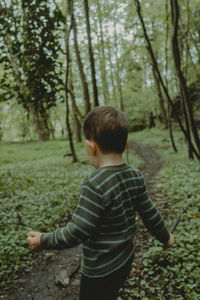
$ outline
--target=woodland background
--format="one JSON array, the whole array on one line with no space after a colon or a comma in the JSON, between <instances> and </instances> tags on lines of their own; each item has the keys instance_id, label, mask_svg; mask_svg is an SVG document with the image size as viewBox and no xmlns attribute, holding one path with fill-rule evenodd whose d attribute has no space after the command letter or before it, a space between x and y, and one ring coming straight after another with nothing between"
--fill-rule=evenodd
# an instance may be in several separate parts
<instances>
[{"instance_id":1,"label":"woodland background","mask_svg":"<svg viewBox=\"0 0 200 300\"><path fill-rule=\"evenodd\" d=\"M199 136L200 120L200 11L198 0L140 0L121 1L117 0L53 0L49 1L37 0L0 0L0 160L1 164L0 191L1 210L0 215L0 231L1 235L0 254L0 286L5 289L19 279L19 274L29 271L33 264L30 260L33 256L24 238L25 233L34 227L40 230L50 230L63 223L62 219L72 212L77 202L79 184L83 175L90 171L83 149L82 123L86 114L94 107L100 105L112 105L124 111L127 116L130 134L129 139L152 147L163 162L163 168L156 181L154 189L158 199L164 198L170 203L170 214L183 214L180 228L177 232L177 242L180 247L167 257L161 257L157 244L147 252L143 273L156 277L155 288L147 276L141 284L141 272L136 286L127 288L126 294L134 294L137 299L198 299L200 278L197 269L199 262L199 245L197 234L200 221L199 192L200 172L200 140ZM135 155L129 154L131 162L137 167L141 167L143 161ZM168 275L164 272L163 261L169 263ZM158 298L151 298L157 291ZM166 286L171 287L167 293ZM152 257L156 258L156 264Z\"/></svg>"},{"instance_id":2,"label":"woodland background","mask_svg":"<svg viewBox=\"0 0 200 300\"><path fill-rule=\"evenodd\" d=\"M10 140L45 140L66 135L65 127L71 144L73 136L77 141L81 141L81 125L85 114L90 111L91 107L104 104L118 107L127 113L130 132L148 127L150 120L157 119L165 128L169 128L172 137L172 123L176 122L179 126L188 142L189 156L195 155L199 157L198 151L195 147L200 148L200 143L196 127L200 123L199 94L199 17L200 13L197 0L189 1L141 1L108 1L56 1L2 1L0 6L1 14L1 37L0 41L1 53L0 67L1 97L1 139ZM75 152L72 145L72 153L76 161Z\"/></svg>"}]
</instances>

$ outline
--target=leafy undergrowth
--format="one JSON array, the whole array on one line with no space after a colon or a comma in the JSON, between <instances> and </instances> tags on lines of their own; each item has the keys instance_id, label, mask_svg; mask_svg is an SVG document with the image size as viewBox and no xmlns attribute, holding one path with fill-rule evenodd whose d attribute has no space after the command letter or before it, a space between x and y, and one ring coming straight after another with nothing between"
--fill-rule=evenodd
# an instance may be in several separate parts
<instances>
[{"instance_id":1,"label":"leafy undergrowth","mask_svg":"<svg viewBox=\"0 0 200 300\"><path fill-rule=\"evenodd\" d=\"M62 226L66 223L76 206L79 194L79 186L85 176L94 169L88 164L83 143L76 145L77 153L80 159L80 163L72 164L69 156L64 157L69 151L66 141L50 141L41 143L27 143L23 144L15 143L1 143L0 156L1 169L0 170L0 276L0 288L8 288L13 282L19 278L20 273L30 271L34 261L33 257L34 255L26 240L26 235L30 230L39 231L48 231L53 230L58 226ZM129 155L130 162L137 166L141 164L141 160L131 153Z\"/></svg>"},{"instance_id":2,"label":"leafy undergrowth","mask_svg":"<svg viewBox=\"0 0 200 300\"><path fill-rule=\"evenodd\" d=\"M158 175L154 189L160 207L167 205L169 208L169 222L168 226L172 225L178 215L182 218L175 231L175 245L168 250L163 251L161 244L154 239L150 238L148 242L149 247L147 251L143 254L141 266L133 272L127 283L122 296L117 299L140 299L144 300L165 299L184 299L197 300L200 296L200 242L199 238L200 218L200 195L199 191L200 181L200 164L197 160L189 161L185 154L184 143L179 141L178 145L180 149L178 154L174 154L171 150L166 148L164 143L159 144L159 140L165 139L162 134L162 137L154 136L157 144L157 148L158 152L165 162L164 167ZM137 142L148 133L144 132L136 137ZM155 130L155 135L159 131Z\"/></svg>"}]
</instances>

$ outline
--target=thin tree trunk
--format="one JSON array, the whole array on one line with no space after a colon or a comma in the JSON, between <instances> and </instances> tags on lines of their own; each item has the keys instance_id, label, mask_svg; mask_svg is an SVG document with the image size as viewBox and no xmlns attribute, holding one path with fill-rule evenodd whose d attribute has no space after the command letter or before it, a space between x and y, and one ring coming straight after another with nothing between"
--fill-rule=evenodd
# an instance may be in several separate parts
<instances>
[{"instance_id":1,"label":"thin tree trunk","mask_svg":"<svg viewBox=\"0 0 200 300\"><path fill-rule=\"evenodd\" d=\"M55 0L54 1L54 3L56 7L59 11L61 15L63 15L63 19L63 23L65 27L65 35L66 55L66 59L69 60L68 65L68 76L67 74L68 83L67 87L65 86L67 89L67 92L70 93L71 98L72 102L72 113L73 111L72 117L74 125L75 130L75 134L77 142L80 142L81 140L81 124L78 118L83 119L83 117L81 113L76 104L75 96L74 92L73 79L71 67L71 60L69 48L69 38L66 33L67 33L68 29L67 30L68 27L66 21L66 16L64 16L63 14ZM68 1L67 14L69 9L70 18L71 16L71 10L70 5L72 5L72 1ZM66 120L70 118L68 117L70 116L66 117ZM71 30L72 28L72 22L71 24ZM73 145L73 141L72 139L72 143ZM67 44L66 42L67 40ZM65 90L66 93L66 89Z\"/></svg>"},{"instance_id":2,"label":"thin tree trunk","mask_svg":"<svg viewBox=\"0 0 200 300\"><path fill-rule=\"evenodd\" d=\"M72 154L73 162L77 162L78 160L75 150L73 142L73 138L71 129L70 125L69 116L70 113L69 108L68 85L69 79L70 61L70 55L69 44L70 34L73 26L72 21L69 29L68 31L67 24L66 22L65 33L65 40L66 56L66 60L67 66L66 64L65 82L65 89L66 107L66 123L69 141L71 153ZM70 5L70 3L67 4Z\"/></svg>"},{"instance_id":3,"label":"thin tree trunk","mask_svg":"<svg viewBox=\"0 0 200 300\"><path fill-rule=\"evenodd\" d=\"M120 76L120 72L119 61L117 54L118 54L117 51L117 38L116 25L116 21L114 24L114 39L115 45L115 49L114 53L115 51L116 67L116 78L118 89L119 95L119 99L120 109L123 111L124 110L123 99L122 85Z\"/></svg>"},{"instance_id":4,"label":"thin tree trunk","mask_svg":"<svg viewBox=\"0 0 200 300\"><path fill-rule=\"evenodd\" d=\"M80 113L76 104L76 101L74 92L73 79L71 69L70 67L69 74L69 90L71 98L72 104L72 111L73 115L72 115L74 127L75 134L76 140L77 142L81 142L81 124L79 120L78 116L80 116Z\"/></svg>"},{"instance_id":5,"label":"thin tree trunk","mask_svg":"<svg viewBox=\"0 0 200 300\"><path fill-rule=\"evenodd\" d=\"M109 40L107 43L108 43L108 51L109 63L110 73L110 77L112 85L112 98L115 99L116 99L116 87L114 75L115 72L113 71L114 67L112 61L111 52L111 48Z\"/></svg>"},{"instance_id":6,"label":"thin tree trunk","mask_svg":"<svg viewBox=\"0 0 200 300\"><path fill-rule=\"evenodd\" d=\"M185 78L187 79L188 70L188 66L189 50L189 43L188 39L190 27L190 7L189 0L187 0L187 23L186 38L186 48L185 63Z\"/></svg>"},{"instance_id":7,"label":"thin tree trunk","mask_svg":"<svg viewBox=\"0 0 200 300\"><path fill-rule=\"evenodd\" d=\"M172 101L167 89L165 85L158 67L157 61L156 60L154 54L149 38L147 34L146 28L143 20L141 12L141 8L139 0L135 0L137 12L141 23L145 39L147 43L147 48L149 53L154 67L160 82L167 99L173 111L180 128L188 142L188 136L187 132L182 124L181 119L180 119L178 114ZM200 160L200 156L196 150L192 142L191 145L193 151L198 159L199 160Z\"/></svg>"},{"instance_id":8,"label":"thin tree trunk","mask_svg":"<svg viewBox=\"0 0 200 300\"><path fill-rule=\"evenodd\" d=\"M168 88L168 46L169 30L169 15L168 0L166 0L165 9L166 21L165 19L166 23L166 28L165 45L165 79L167 90Z\"/></svg>"},{"instance_id":9,"label":"thin tree trunk","mask_svg":"<svg viewBox=\"0 0 200 300\"><path fill-rule=\"evenodd\" d=\"M178 32L179 12L179 8L177 0L170 1L171 6L172 18L173 28L172 45L172 49L174 60L177 77L179 81L180 91L181 91L180 95L184 104L185 115L188 120L185 121L188 122L188 131L191 128L194 138L199 154L200 154L200 141L197 128L195 122L193 115L192 106L189 97L189 93L187 87L185 78L181 69L181 63L179 47L178 40Z\"/></svg>"},{"instance_id":10,"label":"thin tree trunk","mask_svg":"<svg viewBox=\"0 0 200 300\"><path fill-rule=\"evenodd\" d=\"M185 120L186 129L188 134L188 141L190 141L188 144L188 154L189 158L193 159L194 158L193 156L193 152L191 147L191 130L189 121L188 116L186 109L185 103L183 99L184 99L184 97L181 88L180 90L180 94L182 105L183 112Z\"/></svg>"},{"instance_id":11,"label":"thin tree trunk","mask_svg":"<svg viewBox=\"0 0 200 300\"><path fill-rule=\"evenodd\" d=\"M171 111L169 103L168 104L168 124L170 136L171 143L173 148L175 152L179 152L178 151L176 147L174 139L173 132L172 124L170 114L171 116Z\"/></svg>"},{"instance_id":12,"label":"thin tree trunk","mask_svg":"<svg viewBox=\"0 0 200 300\"><path fill-rule=\"evenodd\" d=\"M169 13L168 0L166 0L165 10L166 18L166 29L165 46L165 80L166 88L168 91L168 46L169 28ZM167 111L168 125L170 136L171 143L173 148L175 152L179 152L178 151L175 144L173 133L172 123L171 118L171 110L169 102L167 102Z\"/></svg>"},{"instance_id":13,"label":"thin tree trunk","mask_svg":"<svg viewBox=\"0 0 200 300\"><path fill-rule=\"evenodd\" d=\"M108 104L110 100L110 96L108 86L107 74L106 69L106 61L105 48L103 32L103 27L102 22L103 24L102 18L102 14L101 7L99 1L100 0L97 0L97 4L98 10L97 8L99 21L100 31L100 47L101 51L100 60L100 66L102 81L103 91L104 99L104 103L107 104Z\"/></svg>"},{"instance_id":14,"label":"thin tree trunk","mask_svg":"<svg viewBox=\"0 0 200 300\"><path fill-rule=\"evenodd\" d=\"M94 102L94 106L98 106L99 105L98 96L98 92L96 78L95 65L93 53L92 46L91 36L90 29L90 24L89 11L88 0L84 0L84 6L86 22L87 33L88 41L88 47L89 55L91 70L92 84L93 88Z\"/></svg>"},{"instance_id":15,"label":"thin tree trunk","mask_svg":"<svg viewBox=\"0 0 200 300\"><path fill-rule=\"evenodd\" d=\"M91 109L90 99L88 86L86 78L84 71L79 49L77 35L77 29L76 22L73 10L73 0L68 0L68 4L69 10L71 16L71 20L72 24L74 41L74 45L77 61L78 66L82 84L84 96L85 106L85 114L87 114Z\"/></svg>"},{"instance_id":16,"label":"thin tree trunk","mask_svg":"<svg viewBox=\"0 0 200 300\"><path fill-rule=\"evenodd\" d=\"M98 58L99 63L100 61L100 66L99 66L101 78L101 88L103 96L103 101L104 105L107 105L108 101L107 103L107 96L104 84L104 77L102 65L102 60L101 51L100 47L101 49L100 42L101 44L98 33L98 28L95 32L97 36L98 54L97 52ZM97 24L96 22L96 26L97 28Z\"/></svg>"},{"instance_id":17,"label":"thin tree trunk","mask_svg":"<svg viewBox=\"0 0 200 300\"><path fill-rule=\"evenodd\" d=\"M157 75L153 66L152 65L152 69L155 82L158 94L159 101L159 105L160 109L161 118L165 126L165 128L168 128L168 126L167 113L165 108L164 101L160 85L159 78L158 80Z\"/></svg>"}]
</instances>

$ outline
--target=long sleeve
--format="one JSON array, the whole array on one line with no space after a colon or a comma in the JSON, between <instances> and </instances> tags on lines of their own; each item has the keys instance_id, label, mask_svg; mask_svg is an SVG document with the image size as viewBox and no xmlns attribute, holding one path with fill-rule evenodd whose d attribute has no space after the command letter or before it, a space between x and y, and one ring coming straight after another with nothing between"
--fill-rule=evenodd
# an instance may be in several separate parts
<instances>
[{"instance_id":1,"label":"long sleeve","mask_svg":"<svg viewBox=\"0 0 200 300\"><path fill-rule=\"evenodd\" d=\"M138 189L138 194L136 208L144 224L151 234L155 236L160 242L165 243L168 241L170 236L162 217L158 209L155 207L148 194L143 176L141 175L140 183Z\"/></svg>"},{"instance_id":2,"label":"long sleeve","mask_svg":"<svg viewBox=\"0 0 200 300\"><path fill-rule=\"evenodd\" d=\"M61 249L73 247L87 240L94 235L97 229L102 211L104 210L102 203L101 194L89 185L84 183L81 187L80 197L78 204L73 214L71 221L67 223L66 227L56 229L55 231L48 233L42 233L41 238L41 249Z\"/></svg>"}]
</instances>

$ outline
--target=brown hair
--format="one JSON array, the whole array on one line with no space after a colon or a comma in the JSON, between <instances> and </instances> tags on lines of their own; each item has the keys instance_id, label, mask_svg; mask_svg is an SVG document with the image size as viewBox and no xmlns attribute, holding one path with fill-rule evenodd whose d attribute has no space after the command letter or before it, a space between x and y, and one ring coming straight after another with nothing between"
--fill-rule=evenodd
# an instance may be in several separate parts
<instances>
[{"instance_id":1,"label":"brown hair","mask_svg":"<svg viewBox=\"0 0 200 300\"><path fill-rule=\"evenodd\" d=\"M97 106L90 112L88 114L83 125L83 131L85 138L89 140L91 139L95 141L103 152L107 153L112 152L121 153L124 151L127 139L128 133L127 123L125 115L123 112L111 106Z\"/></svg>"}]
</instances>

